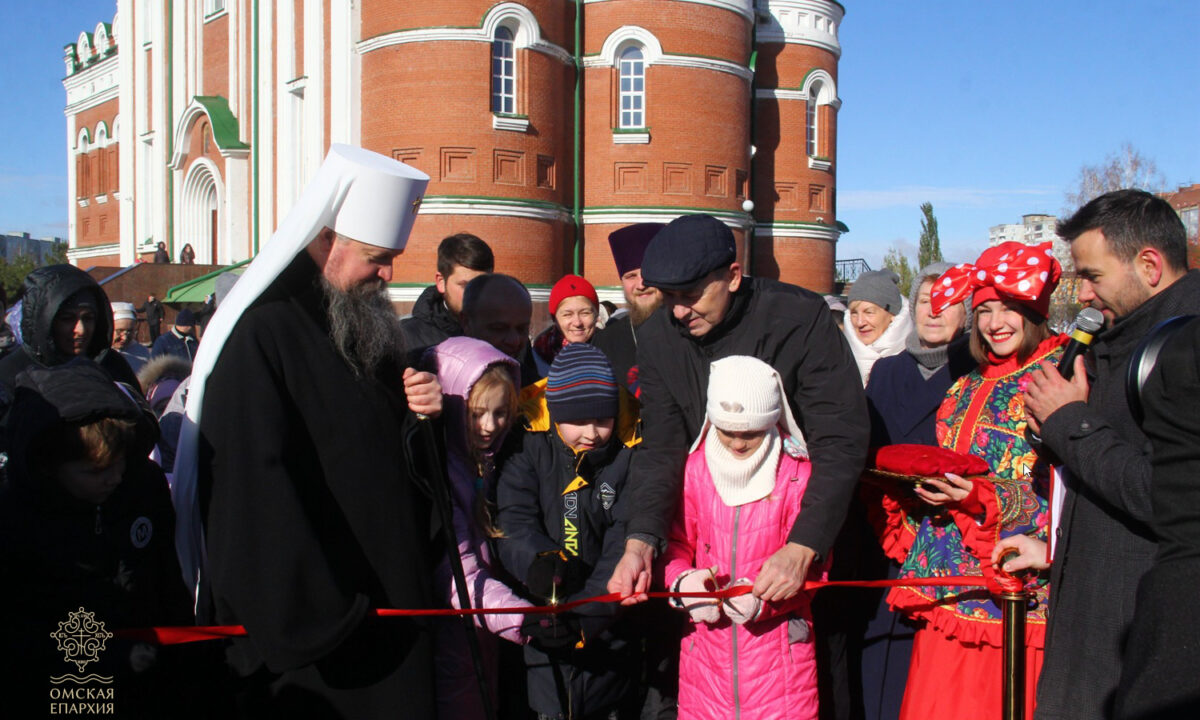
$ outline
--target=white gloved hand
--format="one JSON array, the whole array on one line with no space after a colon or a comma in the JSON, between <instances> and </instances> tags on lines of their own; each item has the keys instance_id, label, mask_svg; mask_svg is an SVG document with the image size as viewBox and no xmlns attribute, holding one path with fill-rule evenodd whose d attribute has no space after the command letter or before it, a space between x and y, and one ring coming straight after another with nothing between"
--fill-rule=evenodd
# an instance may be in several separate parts
<instances>
[{"instance_id":1,"label":"white gloved hand","mask_svg":"<svg viewBox=\"0 0 1200 720\"><path fill-rule=\"evenodd\" d=\"M672 600L676 607L686 610L694 623L704 623L713 624L720 621L722 614L719 600L710 598L679 598ZM711 592L716 590L715 573L718 567L714 566L710 568L690 570L681 574L674 583L674 592Z\"/></svg>"},{"instance_id":2,"label":"white gloved hand","mask_svg":"<svg viewBox=\"0 0 1200 720\"><path fill-rule=\"evenodd\" d=\"M762 600L751 593L742 595L728 598L724 600L724 611L733 623L741 625L754 620L762 613ZM753 585L753 581L745 578L740 578L726 587Z\"/></svg>"}]
</instances>

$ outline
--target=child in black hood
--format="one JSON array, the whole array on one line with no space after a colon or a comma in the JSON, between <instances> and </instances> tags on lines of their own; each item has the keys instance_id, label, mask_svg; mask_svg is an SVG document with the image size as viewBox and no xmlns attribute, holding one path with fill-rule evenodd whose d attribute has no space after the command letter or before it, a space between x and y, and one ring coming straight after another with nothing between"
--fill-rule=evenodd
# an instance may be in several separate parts
<instances>
[{"instance_id":1,"label":"child in black hood","mask_svg":"<svg viewBox=\"0 0 1200 720\"><path fill-rule=\"evenodd\" d=\"M135 392L118 385L94 362L81 358L49 368L31 367L17 377L10 417L10 453L0 494L0 575L6 587L0 594L0 684L12 685L3 692L7 706L48 709L52 677L68 674L111 676L117 715L125 716L156 707L189 678L178 676L172 649L160 649L117 636L107 639L96 660L78 673L51 636L74 611L86 610L110 632L118 629L193 624L192 603L186 590L174 548L174 515L165 476L147 457L157 435L157 426Z\"/></svg>"}]
</instances>

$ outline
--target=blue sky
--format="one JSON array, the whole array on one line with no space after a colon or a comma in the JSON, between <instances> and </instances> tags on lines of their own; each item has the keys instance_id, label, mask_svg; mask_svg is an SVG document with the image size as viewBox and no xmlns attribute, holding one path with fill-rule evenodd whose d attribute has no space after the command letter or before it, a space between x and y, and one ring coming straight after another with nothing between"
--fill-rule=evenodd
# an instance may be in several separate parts
<instances>
[{"instance_id":1,"label":"blue sky","mask_svg":"<svg viewBox=\"0 0 1200 720\"><path fill-rule=\"evenodd\" d=\"M840 30L843 52L839 68L838 218L852 229L839 241L838 258L864 257L875 268L893 245L915 256L923 200L933 202L947 258L971 260L986 244L988 228L1034 212L1061 213L1081 164L1097 164L1127 141L1156 163L1170 186L1200 181L1200 62L1196 50L1200 29L1200 3L1193 0L1010 0L1002 3L967 0L845 0L846 16ZM62 47L100 21L111 21L116 3L93 0L54 0L50 2L4 3L12 40L0 46L0 88L9 105L0 117L0 231L28 231L36 235L66 235L66 158Z\"/></svg>"},{"instance_id":2,"label":"blue sky","mask_svg":"<svg viewBox=\"0 0 1200 720\"><path fill-rule=\"evenodd\" d=\"M988 228L1033 213L1061 214L1082 164L1098 164L1127 141L1157 163L1169 186L1200 181L1200 59L1196 50L1200 29L1200 3L1192 0L1075 0L980 2L969 0L848 2L840 34L843 52L839 67L838 218L852 229L839 241L838 258L864 257L875 268L890 245L905 249L915 260L923 200L933 202L946 259L970 261L986 246Z\"/></svg>"}]
</instances>

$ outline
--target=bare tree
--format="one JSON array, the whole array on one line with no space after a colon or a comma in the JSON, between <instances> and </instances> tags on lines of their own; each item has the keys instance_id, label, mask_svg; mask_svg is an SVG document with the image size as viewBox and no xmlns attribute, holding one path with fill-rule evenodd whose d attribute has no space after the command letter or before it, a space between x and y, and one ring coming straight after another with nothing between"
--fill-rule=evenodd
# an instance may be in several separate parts
<instances>
[{"instance_id":1,"label":"bare tree","mask_svg":"<svg viewBox=\"0 0 1200 720\"><path fill-rule=\"evenodd\" d=\"M1074 191L1067 191L1065 195L1068 204L1063 214L1068 217L1077 209L1091 200L1107 192L1125 188L1137 188L1152 192L1160 192L1166 188L1165 177L1158 169L1154 160L1143 156L1131 143L1125 142L1117 152L1109 154L1103 163L1096 165L1084 165L1080 168L1077 186Z\"/></svg>"}]
</instances>

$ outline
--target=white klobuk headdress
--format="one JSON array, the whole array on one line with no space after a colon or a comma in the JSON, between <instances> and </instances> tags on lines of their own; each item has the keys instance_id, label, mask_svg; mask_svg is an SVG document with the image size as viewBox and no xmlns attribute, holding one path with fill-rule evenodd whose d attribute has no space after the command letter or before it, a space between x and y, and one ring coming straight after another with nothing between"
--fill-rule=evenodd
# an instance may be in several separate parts
<instances>
[{"instance_id":1,"label":"white klobuk headdress","mask_svg":"<svg viewBox=\"0 0 1200 720\"><path fill-rule=\"evenodd\" d=\"M352 240L394 250L403 250L430 178L425 173L379 154L353 146L333 144L316 176L307 186L272 237L221 303L209 324L193 365L185 419L181 428L171 488L177 518L176 545L185 580L194 593L206 561L197 496L197 446L205 386L226 341L242 314L314 239L326 227Z\"/></svg>"}]
</instances>

